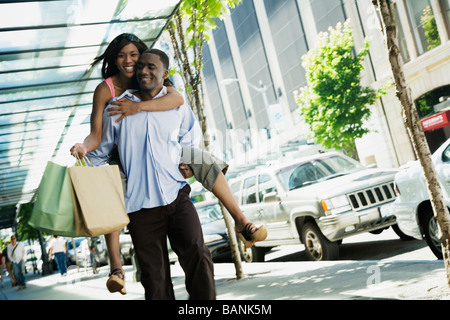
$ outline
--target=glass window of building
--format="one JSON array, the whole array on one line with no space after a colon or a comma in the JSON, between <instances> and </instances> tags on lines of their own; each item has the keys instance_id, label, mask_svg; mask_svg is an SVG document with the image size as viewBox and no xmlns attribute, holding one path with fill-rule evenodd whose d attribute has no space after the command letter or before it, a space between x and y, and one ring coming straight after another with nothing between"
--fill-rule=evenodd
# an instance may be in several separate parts
<instances>
[{"instance_id":1,"label":"glass window of building","mask_svg":"<svg viewBox=\"0 0 450 320\"><path fill-rule=\"evenodd\" d=\"M338 22L342 23L346 20L346 16L342 0L329 0L325 1L321 0L310 0L310 2L313 13L316 23L316 27L318 32L323 32L327 31L330 26L334 28Z\"/></svg>"},{"instance_id":2,"label":"glass window of building","mask_svg":"<svg viewBox=\"0 0 450 320\"><path fill-rule=\"evenodd\" d=\"M203 57L202 59L203 65L204 85L206 86L211 107L212 112L214 115L215 128L225 134L228 124L218 85L216 77L215 72L211 58L209 46L206 44L203 48Z\"/></svg>"},{"instance_id":3,"label":"glass window of building","mask_svg":"<svg viewBox=\"0 0 450 320\"><path fill-rule=\"evenodd\" d=\"M289 104L291 111L298 108L292 92L299 89L307 84L301 57L309 50L297 2L296 0L287 0L283 1L275 0L265 0L264 2L274 43L277 50L278 59L283 78Z\"/></svg>"},{"instance_id":4,"label":"glass window of building","mask_svg":"<svg viewBox=\"0 0 450 320\"><path fill-rule=\"evenodd\" d=\"M257 86L261 83L268 88L266 92L269 105L276 102L276 97L274 88L260 31L253 2L250 0L243 0L241 4L236 7L231 13L231 16L245 74L248 82L252 85ZM255 117L258 129L262 129L268 127L269 121L266 104L261 93L249 87L251 98L255 112Z\"/></svg>"},{"instance_id":5,"label":"glass window of building","mask_svg":"<svg viewBox=\"0 0 450 320\"><path fill-rule=\"evenodd\" d=\"M406 5L416 44L419 56L436 46L440 44L440 39L432 8L429 0L406 0Z\"/></svg>"},{"instance_id":6,"label":"glass window of building","mask_svg":"<svg viewBox=\"0 0 450 320\"><path fill-rule=\"evenodd\" d=\"M439 1L440 7L442 12L446 27L447 34L450 35L450 0L441 0Z\"/></svg>"},{"instance_id":7,"label":"glass window of building","mask_svg":"<svg viewBox=\"0 0 450 320\"><path fill-rule=\"evenodd\" d=\"M410 59L410 57L407 45L401 21L399 16L397 7L395 5L395 16L397 28L397 33L400 49L404 62L408 62Z\"/></svg>"},{"instance_id":8,"label":"glass window of building","mask_svg":"<svg viewBox=\"0 0 450 320\"><path fill-rule=\"evenodd\" d=\"M224 80L225 79L236 79L237 75L231 51L225 26L223 20L216 19L217 28L213 32L217 52ZM249 124L240 88L238 82L233 82L225 86L228 94L228 98L230 103L230 107L233 115L233 119L235 127L232 129L241 129L245 131L249 130Z\"/></svg>"}]
</instances>

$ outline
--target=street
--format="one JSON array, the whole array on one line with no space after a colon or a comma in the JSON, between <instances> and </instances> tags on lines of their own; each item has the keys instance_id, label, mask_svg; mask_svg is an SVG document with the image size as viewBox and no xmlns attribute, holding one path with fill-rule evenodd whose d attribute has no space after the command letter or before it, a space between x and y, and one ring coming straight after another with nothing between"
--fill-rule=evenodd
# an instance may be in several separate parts
<instances>
[{"instance_id":1,"label":"street","mask_svg":"<svg viewBox=\"0 0 450 320\"><path fill-rule=\"evenodd\" d=\"M366 233L345 239L340 247L340 260L431 260L436 260L436 258L429 248L424 240L413 240L405 241L400 239L390 227L379 234ZM277 262L300 261L308 261L303 245L298 245L284 246L275 248L266 254L265 261Z\"/></svg>"},{"instance_id":2,"label":"street","mask_svg":"<svg viewBox=\"0 0 450 320\"><path fill-rule=\"evenodd\" d=\"M377 235L363 234L345 240L340 247L340 261L308 262L302 245L283 246L272 249L266 256L266 262L243 264L246 280L234 281L235 271L233 263L215 263L215 274L218 300L327 299L372 299L376 298L387 299L432 299L445 297L446 292L442 289L445 284L443 262L436 259L424 241L415 240L401 241L391 228ZM57 273L47 276L30 275L26 290L18 291L14 288L10 288L7 281L5 288L0 290L0 300L77 300L81 299L94 300L143 300L144 292L140 283L133 281L133 266L126 266L128 295L110 294L105 287L105 283L109 269L105 265L96 276L90 269L71 269L68 277L63 278ZM180 266L177 262L171 269L176 299L188 299L184 284L185 278ZM265 288L262 292L255 288ZM369 286L369 282L377 284ZM426 279L425 283L419 279Z\"/></svg>"}]
</instances>

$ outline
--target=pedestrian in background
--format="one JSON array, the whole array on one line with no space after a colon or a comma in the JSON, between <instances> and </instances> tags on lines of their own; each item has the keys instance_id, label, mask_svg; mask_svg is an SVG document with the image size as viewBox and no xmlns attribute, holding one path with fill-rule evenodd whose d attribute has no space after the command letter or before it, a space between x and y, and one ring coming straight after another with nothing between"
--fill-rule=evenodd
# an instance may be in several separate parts
<instances>
[{"instance_id":1,"label":"pedestrian in background","mask_svg":"<svg viewBox=\"0 0 450 320\"><path fill-rule=\"evenodd\" d=\"M4 249L2 252L3 259L3 263L6 269L11 280L11 283L12 287L16 286L16 282L12 268L12 264L7 254L8 246L12 245L10 240L8 240Z\"/></svg>"},{"instance_id":2,"label":"pedestrian in background","mask_svg":"<svg viewBox=\"0 0 450 320\"><path fill-rule=\"evenodd\" d=\"M49 246L49 251L48 253L50 260L52 255L53 254L57 267L59 271L62 276L66 276L67 274L66 261L66 251L67 253L66 240L62 237L57 236L59 235L54 235L52 240L50 241Z\"/></svg>"},{"instance_id":3,"label":"pedestrian in background","mask_svg":"<svg viewBox=\"0 0 450 320\"><path fill-rule=\"evenodd\" d=\"M7 254L12 264L13 273L20 291L20 289L26 289L25 272L25 261L24 261L26 253L25 254L25 249L22 243L18 242L16 237L14 234L11 238L11 245L7 247Z\"/></svg>"},{"instance_id":4,"label":"pedestrian in background","mask_svg":"<svg viewBox=\"0 0 450 320\"><path fill-rule=\"evenodd\" d=\"M0 269L1 285L2 289L4 286L4 271L5 267L4 262L3 252L0 252Z\"/></svg>"}]
</instances>

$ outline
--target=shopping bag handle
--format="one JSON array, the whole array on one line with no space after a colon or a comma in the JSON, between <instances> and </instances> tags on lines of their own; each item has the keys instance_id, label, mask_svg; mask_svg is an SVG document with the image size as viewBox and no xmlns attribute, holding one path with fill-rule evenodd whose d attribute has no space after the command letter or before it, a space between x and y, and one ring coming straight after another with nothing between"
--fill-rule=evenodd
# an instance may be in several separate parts
<instances>
[{"instance_id":1,"label":"shopping bag handle","mask_svg":"<svg viewBox=\"0 0 450 320\"><path fill-rule=\"evenodd\" d=\"M72 155L77 159L75 166L89 166L93 167L92 163L90 161L87 157L80 158L77 152L76 151L72 151Z\"/></svg>"}]
</instances>

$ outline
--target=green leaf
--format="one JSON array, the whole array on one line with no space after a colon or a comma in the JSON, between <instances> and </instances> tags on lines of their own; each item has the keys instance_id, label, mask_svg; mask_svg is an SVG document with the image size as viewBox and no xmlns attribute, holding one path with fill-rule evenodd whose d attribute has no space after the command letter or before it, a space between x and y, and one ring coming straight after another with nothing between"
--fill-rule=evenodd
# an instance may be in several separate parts
<instances>
[{"instance_id":1,"label":"green leaf","mask_svg":"<svg viewBox=\"0 0 450 320\"><path fill-rule=\"evenodd\" d=\"M329 28L328 32L323 32L319 34L316 48L310 50L302 58L302 64L306 71L307 86L300 89L300 93L296 93L296 100L304 120L310 127L315 141L322 144L326 147L344 151L350 155L354 154L355 139L361 137L370 131L365 127L365 122L370 118L371 112L370 106L382 95L386 93L386 85L378 90L367 87L363 87L360 83L360 74L363 69L362 63L369 50L370 43L366 40L356 56L354 56L355 49L352 32L348 20L343 24L338 23L335 28Z\"/></svg>"}]
</instances>

